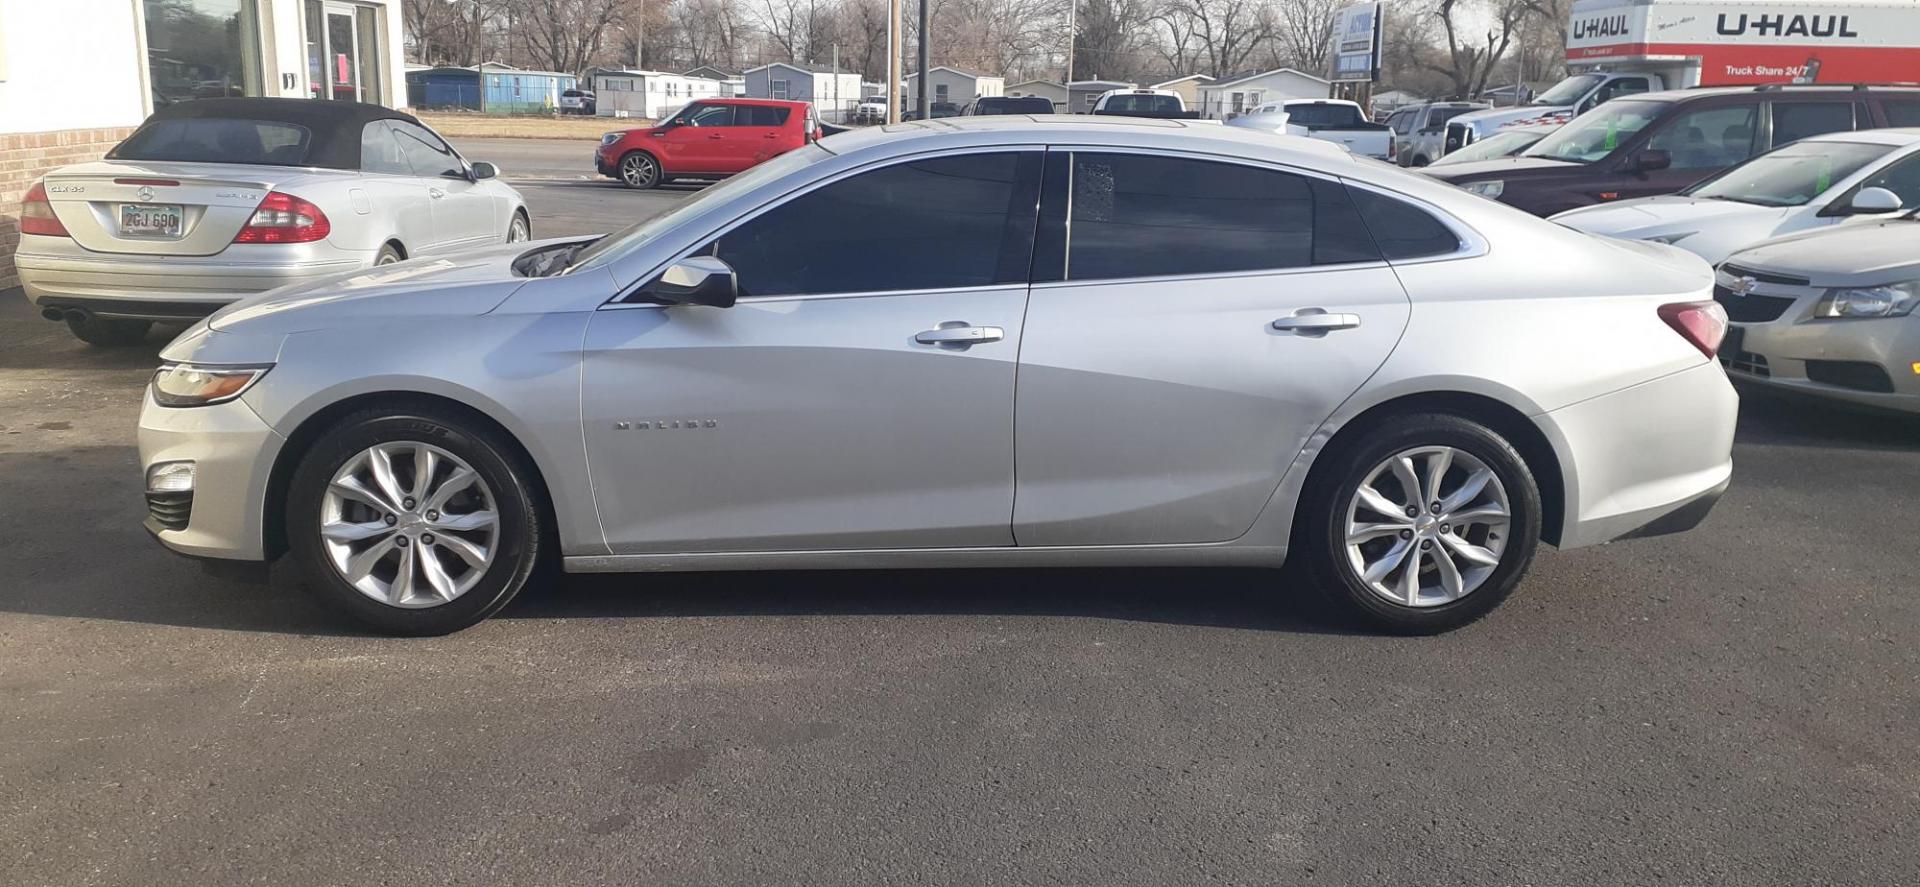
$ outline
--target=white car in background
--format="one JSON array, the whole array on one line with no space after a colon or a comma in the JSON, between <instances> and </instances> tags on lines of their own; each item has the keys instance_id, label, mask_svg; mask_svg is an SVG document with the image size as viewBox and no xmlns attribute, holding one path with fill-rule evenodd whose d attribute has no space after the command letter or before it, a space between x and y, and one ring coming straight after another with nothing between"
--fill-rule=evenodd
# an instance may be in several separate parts
<instances>
[{"instance_id":1,"label":"white car in background","mask_svg":"<svg viewBox=\"0 0 1920 887\"><path fill-rule=\"evenodd\" d=\"M1717 264L1732 253L1771 238L1818 229L1864 215L1881 215L1920 205L1920 129L1883 129L1825 134L1794 142L1746 161L1675 194L1580 208L1553 215L1552 220L1589 233L1665 243L1685 249Z\"/></svg>"},{"instance_id":2,"label":"white car in background","mask_svg":"<svg viewBox=\"0 0 1920 887\"><path fill-rule=\"evenodd\" d=\"M530 239L531 223L523 198L487 163L471 163L411 115L367 103L278 98L223 98L182 102L162 108L102 160L59 168L31 187L21 203L16 263L26 296L48 320L63 321L77 337L93 345L128 345L143 341L154 321L192 321L253 293L411 259Z\"/></svg>"},{"instance_id":3,"label":"white car in background","mask_svg":"<svg viewBox=\"0 0 1920 887\"><path fill-rule=\"evenodd\" d=\"M1340 144L1357 154L1387 161L1394 159L1395 137L1390 128L1383 123L1373 123L1356 102L1330 99L1292 99L1262 103L1246 113L1226 121L1226 125L1260 130L1277 134L1302 136Z\"/></svg>"}]
</instances>

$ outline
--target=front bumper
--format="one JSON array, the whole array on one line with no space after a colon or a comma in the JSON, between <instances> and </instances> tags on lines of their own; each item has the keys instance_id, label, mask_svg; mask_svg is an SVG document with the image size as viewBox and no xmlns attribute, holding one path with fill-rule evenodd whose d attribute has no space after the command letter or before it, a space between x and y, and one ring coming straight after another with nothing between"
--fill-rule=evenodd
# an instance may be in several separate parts
<instances>
[{"instance_id":1,"label":"front bumper","mask_svg":"<svg viewBox=\"0 0 1920 887\"><path fill-rule=\"evenodd\" d=\"M216 256L188 257L101 254L85 250L67 238L24 235L14 258L23 290L35 307L78 307L104 317L138 319L196 319L244 297L275 288L371 266L375 254L340 250L324 245L234 245Z\"/></svg>"},{"instance_id":2,"label":"front bumper","mask_svg":"<svg viewBox=\"0 0 1920 887\"><path fill-rule=\"evenodd\" d=\"M284 440L241 399L204 407L174 408L159 407L148 393L139 419L138 438L142 479L150 467L160 462L192 461L195 465L195 486L187 503L185 527L173 529L166 524L176 523L181 509L176 499L164 514L156 510L148 519L147 528L162 545L178 553L196 557L251 561L265 561L264 512L269 474Z\"/></svg>"},{"instance_id":3,"label":"front bumper","mask_svg":"<svg viewBox=\"0 0 1920 887\"><path fill-rule=\"evenodd\" d=\"M1701 521L1730 481L1732 470L1731 450L1738 410L1738 397L1719 365L1708 361L1696 367L1544 414L1539 421L1561 454L1566 504L1559 548L1570 549L1625 538L1656 535L1688 529Z\"/></svg>"},{"instance_id":4,"label":"front bumper","mask_svg":"<svg viewBox=\"0 0 1920 887\"><path fill-rule=\"evenodd\" d=\"M1814 319L1807 317L1818 297L1809 296L1799 301L1777 321L1739 325L1739 347L1721 356L1731 378L1742 384L1881 409L1920 414L1920 315L1878 319Z\"/></svg>"}]
</instances>

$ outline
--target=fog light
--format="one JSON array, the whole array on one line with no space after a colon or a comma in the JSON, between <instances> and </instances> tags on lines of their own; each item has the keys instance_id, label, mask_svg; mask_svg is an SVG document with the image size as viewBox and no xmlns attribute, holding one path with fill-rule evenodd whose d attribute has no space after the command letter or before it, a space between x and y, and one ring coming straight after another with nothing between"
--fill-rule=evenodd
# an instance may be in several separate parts
<instances>
[{"instance_id":1,"label":"fog light","mask_svg":"<svg viewBox=\"0 0 1920 887\"><path fill-rule=\"evenodd\" d=\"M190 492L194 490L195 463L191 461L160 462L147 469L146 486L148 492Z\"/></svg>"}]
</instances>

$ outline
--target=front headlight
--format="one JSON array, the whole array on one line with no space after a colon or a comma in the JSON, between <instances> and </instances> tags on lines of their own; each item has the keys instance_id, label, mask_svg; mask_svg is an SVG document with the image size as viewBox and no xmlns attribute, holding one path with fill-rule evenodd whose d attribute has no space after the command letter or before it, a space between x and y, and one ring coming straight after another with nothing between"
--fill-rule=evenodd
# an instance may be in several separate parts
<instances>
[{"instance_id":1,"label":"front headlight","mask_svg":"<svg viewBox=\"0 0 1920 887\"><path fill-rule=\"evenodd\" d=\"M164 407L192 407L221 403L238 397L270 369L272 365L201 365L175 363L162 365L156 372L151 383L155 403Z\"/></svg>"},{"instance_id":2,"label":"front headlight","mask_svg":"<svg viewBox=\"0 0 1920 887\"><path fill-rule=\"evenodd\" d=\"M620 132L610 132L603 134L600 144L603 146L610 145L620 140L624 133Z\"/></svg>"},{"instance_id":3,"label":"front headlight","mask_svg":"<svg viewBox=\"0 0 1920 887\"><path fill-rule=\"evenodd\" d=\"M1658 235L1641 238L1644 242L1649 242L1670 245L1698 233L1697 231L1685 231Z\"/></svg>"},{"instance_id":4,"label":"front headlight","mask_svg":"<svg viewBox=\"0 0 1920 887\"><path fill-rule=\"evenodd\" d=\"M1504 193L1504 180L1490 180L1488 181L1471 182L1460 186L1470 192L1491 199L1497 198Z\"/></svg>"},{"instance_id":5,"label":"front headlight","mask_svg":"<svg viewBox=\"0 0 1920 887\"><path fill-rule=\"evenodd\" d=\"M1882 318L1907 316L1920 304L1920 281L1906 281L1875 287L1830 289L1816 306L1814 316L1824 318Z\"/></svg>"}]
</instances>

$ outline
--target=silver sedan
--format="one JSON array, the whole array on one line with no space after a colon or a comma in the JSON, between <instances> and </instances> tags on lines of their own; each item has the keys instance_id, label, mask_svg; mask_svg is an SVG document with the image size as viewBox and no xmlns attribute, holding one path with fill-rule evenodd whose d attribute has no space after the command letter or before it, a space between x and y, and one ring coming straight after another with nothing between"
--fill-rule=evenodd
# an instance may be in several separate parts
<instances>
[{"instance_id":1,"label":"silver sedan","mask_svg":"<svg viewBox=\"0 0 1920 887\"><path fill-rule=\"evenodd\" d=\"M98 345L130 344L143 338L154 320L194 320L246 295L416 257L530 239L531 220L520 194L499 180L492 164L468 162L434 133L409 115L374 105L299 99L235 98L185 102L162 109L100 161L57 169L31 188L23 202L16 262L25 293L48 319L66 322L77 337Z\"/></svg>"},{"instance_id":2,"label":"silver sedan","mask_svg":"<svg viewBox=\"0 0 1920 887\"><path fill-rule=\"evenodd\" d=\"M289 555L316 594L382 631L452 632L500 610L548 560L571 572L790 568L1293 564L1367 624L1388 632L1441 632L1482 616L1514 591L1541 540L1566 548L1690 528L1729 483L1736 398L1713 354L1725 326L1706 263L1670 247L1595 239L1323 143L1172 122L1060 116L966 118L846 134L784 155L634 228L596 240L552 241L403 265L247 300L190 329L164 351L139 427L151 530L166 547L231 568Z\"/></svg>"}]
</instances>

